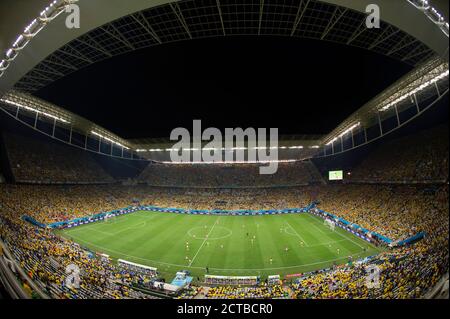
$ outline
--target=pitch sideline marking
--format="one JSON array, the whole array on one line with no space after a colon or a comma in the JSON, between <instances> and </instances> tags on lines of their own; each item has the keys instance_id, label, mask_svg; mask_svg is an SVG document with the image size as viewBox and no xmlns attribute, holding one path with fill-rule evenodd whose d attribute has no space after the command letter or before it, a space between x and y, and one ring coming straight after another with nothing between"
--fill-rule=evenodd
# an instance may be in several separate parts
<instances>
[{"instance_id":1,"label":"pitch sideline marking","mask_svg":"<svg viewBox=\"0 0 450 319\"><path fill-rule=\"evenodd\" d=\"M210 270L223 271L242 271L240 272L249 271L267 271L289 269L316 265L321 264L328 263L341 260L345 260L349 256L353 256L361 254L364 251L360 251L360 252L349 255L348 256L334 259L317 262L312 263L281 267L267 268L256 268L258 269L250 268L244 269L240 268L234 269L227 268L209 268ZM80 239L78 240L84 242L90 245L101 249L107 251L123 256L145 261L155 264L178 267L186 267L186 265L175 264L152 260L144 258L126 254L107 248L97 245L93 244L90 242ZM204 267L194 266L189 266L189 268L194 269L204 269Z\"/></svg>"},{"instance_id":2,"label":"pitch sideline marking","mask_svg":"<svg viewBox=\"0 0 450 319\"><path fill-rule=\"evenodd\" d=\"M345 260L346 256L341 258L339 258L328 260L305 264L296 265L292 266L276 267L272 268L259 268L255 269L249 268L243 269L236 268L238 269L216 268L210 268L211 270L228 272L229 271L237 271L241 272L250 271L265 271L289 269L322 264L341 260ZM150 264L156 264L168 266L181 267L187 267L184 265L176 264L153 260L148 259L136 256L125 254L121 252L101 246L92 243L76 236L71 237L77 237L79 241L83 242L90 245L101 249L113 253L127 257L133 258L139 260L150 262ZM74 228L65 233L77 232L82 228ZM203 267L195 266L189 266L189 268L194 269L203 269ZM365 250L358 252L351 255L350 256L360 255ZM376 247L373 247L369 242L369 245L377 251L380 252ZM149 217L145 216L145 219L152 219L153 216ZM342 234L337 233L342 237ZM315 219L313 215L311 218ZM361 246L357 245L358 247L362 248Z\"/></svg>"},{"instance_id":3,"label":"pitch sideline marking","mask_svg":"<svg viewBox=\"0 0 450 319\"><path fill-rule=\"evenodd\" d=\"M213 230L218 221L220 217L220 215L216 220L215 222L211 228L209 232L205 237L201 245L192 259L189 264L188 267L191 267L192 264L200 251L207 240L209 236Z\"/></svg>"}]
</instances>

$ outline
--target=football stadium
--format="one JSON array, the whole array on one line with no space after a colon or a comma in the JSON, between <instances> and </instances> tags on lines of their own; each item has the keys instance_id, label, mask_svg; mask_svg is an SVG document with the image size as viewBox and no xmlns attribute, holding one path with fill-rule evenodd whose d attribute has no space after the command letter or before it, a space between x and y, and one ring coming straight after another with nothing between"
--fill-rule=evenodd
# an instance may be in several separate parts
<instances>
[{"instance_id":1,"label":"football stadium","mask_svg":"<svg viewBox=\"0 0 450 319\"><path fill-rule=\"evenodd\" d=\"M449 57L448 1L430 0L60 0L13 1L1 0L0 5L0 299L448 299L449 248L449 129L448 125Z\"/></svg>"}]
</instances>

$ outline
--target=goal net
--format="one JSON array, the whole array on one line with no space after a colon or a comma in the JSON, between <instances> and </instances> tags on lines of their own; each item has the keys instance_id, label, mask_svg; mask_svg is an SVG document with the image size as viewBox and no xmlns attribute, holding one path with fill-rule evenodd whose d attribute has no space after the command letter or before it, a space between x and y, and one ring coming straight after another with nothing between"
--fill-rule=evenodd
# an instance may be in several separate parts
<instances>
[{"instance_id":1,"label":"goal net","mask_svg":"<svg viewBox=\"0 0 450 319\"><path fill-rule=\"evenodd\" d=\"M335 222L329 219L325 219L324 221L324 225L334 231L335 229Z\"/></svg>"},{"instance_id":2,"label":"goal net","mask_svg":"<svg viewBox=\"0 0 450 319\"><path fill-rule=\"evenodd\" d=\"M104 222L109 223L110 223L114 222L115 216L114 214L106 214L104 217Z\"/></svg>"}]
</instances>

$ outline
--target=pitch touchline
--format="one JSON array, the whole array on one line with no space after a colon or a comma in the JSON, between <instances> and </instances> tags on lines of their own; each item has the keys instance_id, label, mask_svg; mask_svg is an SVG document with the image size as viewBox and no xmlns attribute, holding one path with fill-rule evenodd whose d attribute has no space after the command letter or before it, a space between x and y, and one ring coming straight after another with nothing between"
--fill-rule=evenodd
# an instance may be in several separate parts
<instances>
[{"instance_id":1,"label":"pitch touchline","mask_svg":"<svg viewBox=\"0 0 450 319\"><path fill-rule=\"evenodd\" d=\"M190 262L188 266L189 267L191 266L198 254L207 240L209 236L213 230L218 221L220 217L220 215L216 220L215 222L206 236L198 250L191 261Z\"/></svg>"},{"instance_id":2,"label":"pitch touchline","mask_svg":"<svg viewBox=\"0 0 450 319\"><path fill-rule=\"evenodd\" d=\"M296 268L300 267L311 266L326 263L342 260L344 260L349 256L354 256L358 255L364 251L359 252L344 257L323 261L312 263L281 267L267 268L248 268L244 269L240 268L236 269L218 268L209 268L210 270L223 271L260 271L279 270ZM169 266L186 267L186 265L175 264L152 260L144 258L126 254L110 249L97 245L91 243L87 241L79 239L79 241L84 242L90 245L101 249L105 251L108 251L119 255L149 262L153 264L157 264ZM204 267L194 266L190 266L187 268L196 269L204 269Z\"/></svg>"}]
</instances>

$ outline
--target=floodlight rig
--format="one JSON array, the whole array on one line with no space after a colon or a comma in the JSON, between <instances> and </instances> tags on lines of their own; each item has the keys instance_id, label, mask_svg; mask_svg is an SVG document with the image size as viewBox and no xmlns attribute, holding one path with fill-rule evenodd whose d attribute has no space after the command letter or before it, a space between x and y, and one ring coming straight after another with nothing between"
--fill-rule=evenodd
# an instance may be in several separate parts
<instances>
[{"instance_id":1,"label":"floodlight rig","mask_svg":"<svg viewBox=\"0 0 450 319\"><path fill-rule=\"evenodd\" d=\"M0 79L4 73L19 54L39 32L43 30L46 26L62 13L66 10L67 7L79 1L77 0L54 0L40 13L38 17L31 21L20 35L16 39L13 44L6 52L3 59L0 60Z\"/></svg>"}]
</instances>

